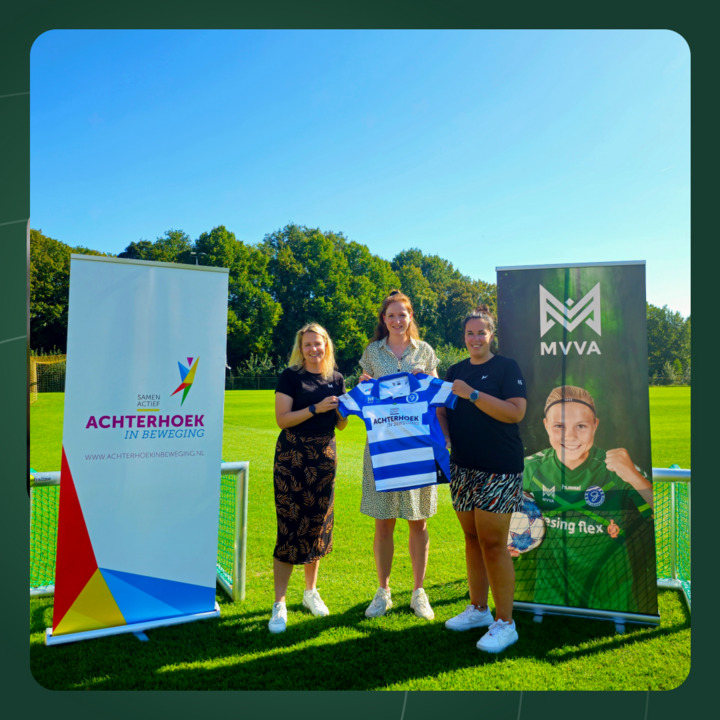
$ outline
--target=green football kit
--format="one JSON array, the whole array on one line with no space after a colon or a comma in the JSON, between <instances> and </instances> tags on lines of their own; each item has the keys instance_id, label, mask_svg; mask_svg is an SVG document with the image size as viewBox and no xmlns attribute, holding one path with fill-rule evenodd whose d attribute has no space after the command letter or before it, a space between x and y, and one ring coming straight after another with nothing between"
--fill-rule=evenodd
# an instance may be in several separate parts
<instances>
[{"instance_id":1,"label":"green football kit","mask_svg":"<svg viewBox=\"0 0 720 720\"><path fill-rule=\"evenodd\" d=\"M515 600L559 606L657 614L657 605L652 508L635 489L606 467L604 450L593 447L585 461L573 470L561 463L554 449L543 450L525 459L524 491L531 493L545 520L545 537L539 546L515 558L516 582Z\"/></svg>"}]
</instances>

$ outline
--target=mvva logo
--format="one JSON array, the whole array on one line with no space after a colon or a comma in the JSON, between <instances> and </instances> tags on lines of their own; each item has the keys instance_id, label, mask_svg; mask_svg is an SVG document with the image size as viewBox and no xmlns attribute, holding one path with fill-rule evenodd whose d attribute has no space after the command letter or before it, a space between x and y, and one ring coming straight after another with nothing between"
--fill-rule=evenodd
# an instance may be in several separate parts
<instances>
[{"instance_id":1,"label":"mvva logo","mask_svg":"<svg viewBox=\"0 0 720 720\"><path fill-rule=\"evenodd\" d=\"M556 298L541 285L539 286L540 298L540 336L542 337L558 322L570 332L585 320L587 325L601 336L600 299L600 283L598 283L576 304L572 299L567 299L564 304Z\"/></svg>"},{"instance_id":2,"label":"mvva logo","mask_svg":"<svg viewBox=\"0 0 720 720\"><path fill-rule=\"evenodd\" d=\"M600 283L597 283L582 299L577 302L570 298L563 303L556 298L541 285L539 285L540 303L540 337L544 336L557 322L569 332L573 331L583 322L596 332L599 337L601 334ZM565 342L541 342L541 355L551 354L556 356L558 348L566 356L574 349L577 354L601 353L596 341L586 342L569 341Z\"/></svg>"}]
</instances>

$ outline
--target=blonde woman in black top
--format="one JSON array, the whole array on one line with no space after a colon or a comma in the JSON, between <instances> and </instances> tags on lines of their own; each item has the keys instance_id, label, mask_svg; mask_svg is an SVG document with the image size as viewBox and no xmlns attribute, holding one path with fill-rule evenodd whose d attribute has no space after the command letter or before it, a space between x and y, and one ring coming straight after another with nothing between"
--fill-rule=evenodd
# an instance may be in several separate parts
<instances>
[{"instance_id":1,"label":"blonde woman in black top","mask_svg":"<svg viewBox=\"0 0 720 720\"><path fill-rule=\"evenodd\" d=\"M279 377L275 398L276 421L281 430L276 447L273 472L277 525L277 538L273 556L275 599L268 627L272 633L284 632L287 620L286 593L294 565L303 565L305 578L303 604L316 616L327 616L329 612L316 587L320 559L332 551L334 515L334 485L337 462L334 431L345 427L348 422L337 413L338 397L345 392L343 376L335 370L333 344L326 330L316 323L309 323L297 332L288 368Z\"/></svg>"}]
</instances>

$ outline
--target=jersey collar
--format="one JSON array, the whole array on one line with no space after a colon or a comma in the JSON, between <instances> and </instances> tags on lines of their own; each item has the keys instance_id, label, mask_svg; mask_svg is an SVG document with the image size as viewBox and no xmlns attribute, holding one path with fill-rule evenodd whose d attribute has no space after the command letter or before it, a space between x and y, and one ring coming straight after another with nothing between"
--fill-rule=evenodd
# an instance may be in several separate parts
<instances>
[{"instance_id":1,"label":"jersey collar","mask_svg":"<svg viewBox=\"0 0 720 720\"><path fill-rule=\"evenodd\" d=\"M370 394L374 397L379 399L380 387L380 383L386 381L406 377L408 378L410 393L416 392L421 386L420 380L418 378L415 374L404 372L388 375L384 375L373 384Z\"/></svg>"}]
</instances>

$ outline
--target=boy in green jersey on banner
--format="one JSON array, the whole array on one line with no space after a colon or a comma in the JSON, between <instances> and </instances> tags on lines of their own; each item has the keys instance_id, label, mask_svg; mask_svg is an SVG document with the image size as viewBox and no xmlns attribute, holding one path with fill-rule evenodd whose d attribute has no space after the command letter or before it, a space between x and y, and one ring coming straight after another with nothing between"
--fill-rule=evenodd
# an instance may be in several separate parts
<instances>
[{"instance_id":1,"label":"boy in green jersey on banner","mask_svg":"<svg viewBox=\"0 0 720 720\"><path fill-rule=\"evenodd\" d=\"M545 537L540 545L526 553L510 550L516 558L516 600L560 606L657 614L651 481L633 462L625 448L603 450L593 446L595 433L599 424L593 398L585 389L574 386L559 386L552 391L546 401L544 423L551 447L526 458L523 482L524 490L532 495L545 520Z\"/></svg>"}]
</instances>

